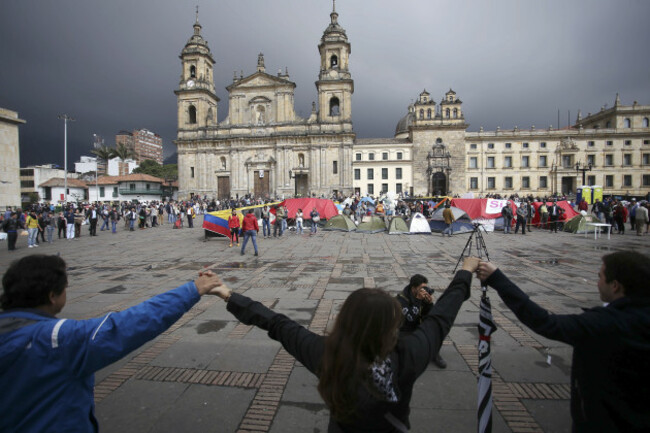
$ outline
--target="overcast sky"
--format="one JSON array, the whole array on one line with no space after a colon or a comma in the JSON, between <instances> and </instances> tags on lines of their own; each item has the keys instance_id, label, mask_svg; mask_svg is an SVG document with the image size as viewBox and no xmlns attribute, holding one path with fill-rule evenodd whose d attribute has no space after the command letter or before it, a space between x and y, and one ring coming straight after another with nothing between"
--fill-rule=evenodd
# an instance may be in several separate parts
<instances>
[{"instance_id":1,"label":"overcast sky","mask_svg":"<svg viewBox=\"0 0 650 433\"><path fill-rule=\"evenodd\" d=\"M219 121L228 114L226 86L232 82L233 71L243 70L245 76L255 72L258 53L264 52L267 72L274 74L288 66L290 79L296 83L295 112L306 118L317 95L315 85L319 68L318 43L331 18L332 0L56 0L2 0L0 7L0 106L15 111L28 122L20 127L21 165L48 163L63 164L63 122L56 117L65 112L77 120L68 127L68 165L90 151L93 134L100 134L112 147L117 131L147 128L163 137L165 157L175 152L176 118L176 96L181 70L179 54L192 33L197 3L204 34L215 60L215 85L220 98ZM562 127L567 125L569 110L573 122L579 108L585 114L613 104L617 91L623 104L650 104L650 25L650 0L547 0L541 1L339 0L335 6L352 47L350 68L355 84L352 117L358 138L393 137L395 125L421 91L426 88L437 103L450 87L461 98L469 131L514 128L557 126L558 108Z\"/></svg>"}]
</instances>

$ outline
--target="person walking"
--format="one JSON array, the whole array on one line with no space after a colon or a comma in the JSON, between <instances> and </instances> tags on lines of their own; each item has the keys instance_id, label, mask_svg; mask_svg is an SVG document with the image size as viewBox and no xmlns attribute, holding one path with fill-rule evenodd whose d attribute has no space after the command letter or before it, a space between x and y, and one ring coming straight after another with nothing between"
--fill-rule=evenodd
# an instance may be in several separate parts
<instances>
[{"instance_id":1,"label":"person walking","mask_svg":"<svg viewBox=\"0 0 650 433\"><path fill-rule=\"evenodd\" d=\"M504 302L524 325L546 338L574 346L571 367L571 413L573 424L572 432L650 432L650 413L646 405L650 398L650 335L647 331L650 327L650 257L631 251L621 251L603 256L598 276L597 288L601 299L606 305L588 309L579 314L553 314L534 302L499 270L493 262L481 262L477 271L478 278L486 284L495 289Z\"/></svg>"},{"instance_id":2,"label":"person walking","mask_svg":"<svg viewBox=\"0 0 650 433\"><path fill-rule=\"evenodd\" d=\"M415 382L427 368L431 359L439 350L454 321L463 302L469 298L472 274L477 268L480 259L468 257L436 304L412 333L399 334L402 317L400 304L392 295L379 289L360 289L351 293L344 302L338 314L332 331L324 335L314 333L282 314L276 313L263 305L222 285L214 289L217 295L228 303L226 309L244 324L256 326L267 332L269 337L281 343L286 351L318 378L318 391L330 411L328 432L406 432L411 427L409 417L411 399Z\"/></svg>"},{"instance_id":3,"label":"person walking","mask_svg":"<svg viewBox=\"0 0 650 433\"><path fill-rule=\"evenodd\" d=\"M558 229L559 219L564 210L558 205L556 200L554 199L552 204L548 210L550 222L549 227L549 231L557 233Z\"/></svg>"},{"instance_id":4,"label":"person walking","mask_svg":"<svg viewBox=\"0 0 650 433\"><path fill-rule=\"evenodd\" d=\"M65 240L66 236L66 220L63 212L62 211L58 213L57 224L57 230L58 238L61 239L61 235L63 232L63 237Z\"/></svg>"},{"instance_id":5,"label":"person walking","mask_svg":"<svg viewBox=\"0 0 650 433\"><path fill-rule=\"evenodd\" d=\"M75 216L74 212L72 208L70 208L65 212L66 228L67 232L66 233L66 237L69 241L70 240L74 239L75 235Z\"/></svg>"},{"instance_id":6,"label":"person walking","mask_svg":"<svg viewBox=\"0 0 650 433\"><path fill-rule=\"evenodd\" d=\"M270 216L271 216L270 211L267 205L265 205L262 210L261 212L263 229L263 237L265 238L269 238L271 237Z\"/></svg>"},{"instance_id":7,"label":"person walking","mask_svg":"<svg viewBox=\"0 0 650 433\"><path fill-rule=\"evenodd\" d=\"M99 216L96 208L93 204L89 210L86 216L89 221L90 228L89 226L90 237L91 236L97 236L96 231Z\"/></svg>"},{"instance_id":8,"label":"person walking","mask_svg":"<svg viewBox=\"0 0 650 433\"><path fill-rule=\"evenodd\" d=\"M189 205L186 211L188 224L188 228L193 228L193 219L195 218L196 214L193 206Z\"/></svg>"},{"instance_id":9,"label":"person walking","mask_svg":"<svg viewBox=\"0 0 650 433\"><path fill-rule=\"evenodd\" d=\"M643 231L647 224L649 220L648 210L642 202L636 209L636 215L635 222L636 232L637 236L643 236Z\"/></svg>"},{"instance_id":10,"label":"person walking","mask_svg":"<svg viewBox=\"0 0 650 433\"><path fill-rule=\"evenodd\" d=\"M230 231L230 248L236 242L237 247L239 244L240 221L235 209L233 209L231 215L228 220L228 224Z\"/></svg>"},{"instance_id":11,"label":"person walking","mask_svg":"<svg viewBox=\"0 0 650 433\"><path fill-rule=\"evenodd\" d=\"M443 218L446 225L448 226L443 230L442 235L443 237L446 233L450 238L453 234L453 223L456 221L450 206L450 201L448 200L445 205L443 212Z\"/></svg>"},{"instance_id":12,"label":"person walking","mask_svg":"<svg viewBox=\"0 0 650 433\"><path fill-rule=\"evenodd\" d=\"M109 228L109 210L106 208L102 208L104 209L100 209L100 211L101 217L103 222L101 228L100 226L100 231L108 230Z\"/></svg>"},{"instance_id":13,"label":"person walking","mask_svg":"<svg viewBox=\"0 0 650 433\"><path fill-rule=\"evenodd\" d=\"M259 232L259 228L258 224L257 219L254 214L254 210L249 208L248 212L244 218L242 226L242 230L244 234L244 239L241 250L241 255L245 255L245 250L248 240L251 239L254 247L255 252L254 255L258 257L258 248L256 240L257 233Z\"/></svg>"},{"instance_id":14,"label":"person walking","mask_svg":"<svg viewBox=\"0 0 650 433\"><path fill-rule=\"evenodd\" d=\"M47 242L51 244L52 242L53 244L53 234L58 224L58 220L51 212L47 212L45 223L46 221Z\"/></svg>"},{"instance_id":15,"label":"person walking","mask_svg":"<svg viewBox=\"0 0 650 433\"><path fill-rule=\"evenodd\" d=\"M0 407L4 409L0 421L0 432L98 432L98 422L95 416L94 390L95 373L120 359L164 332L194 306L205 294L217 294L212 290L222 282L212 271L199 272L198 278L120 312L112 312L102 317L85 320L60 319L56 317L66 305L68 280L65 260L57 256L29 255L13 262L2 277L3 292L0 298L0 376Z\"/></svg>"},{"instance_id":16,"label":"person walking","mask_svg":"<svg viewBox=\"0 0 650 433\"><path fill-rule=\"evenodd\" d=\"M317 229L318 223L320 220L320 216L318 212L315 207L314 207L310 214L311 222L311 226L310 235L313 235L317 233Z\"/></svg>"},{"instance_id":17,"label":"person walking","mask_svg":"<svg viewBox=\"0 0 650 433\"><path fill-rule=\"evenodd\" d=\"M109 217L111 224L111 231L114 235L116 232L117 222L119 221L120 217L120 215L116 207L113 207L111 211L109 213Z\"/></svg>"},{"instance_id":18,"label":"person walking","mask_svg":"<svg viewBox=\"0 0 650 433\"><path fill-rule=\"evenodd\" d=\"M296 234L303 234L303 213L302 209L299 208L296 213Z\"/></svg>"}]
</instances>

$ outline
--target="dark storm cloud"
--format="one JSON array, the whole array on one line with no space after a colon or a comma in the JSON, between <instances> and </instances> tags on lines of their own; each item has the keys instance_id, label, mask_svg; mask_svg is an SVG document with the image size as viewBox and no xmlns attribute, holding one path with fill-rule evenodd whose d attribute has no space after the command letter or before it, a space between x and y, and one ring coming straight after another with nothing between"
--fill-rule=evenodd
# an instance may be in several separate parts
<instances>
[{"instance_id":1,"label":"dark storm cloud","mask_svg":"<svg viewBox=\"0 0 650 433\"><path fill-rule=\"evenodd\" d=\"M411 101L426 87L437 102L452 87L461 99L470 130L503 128L557 125L557 110L561 109L561 126L566 126L568 109L573 122L580 107L584 115L612 102L619 91L623 104L650 103L650 59L647 54L650 29L645 22L650 14L650 2L640 0L515 2L435 1L339 0L336 11L352 45L351 70L354 79L353 122L359 137L390 137ZM166 156L175 151L172 142L176 134L176 98L172 91L178 86L181 68L178 55L192 33L195 2L171 0L129 2L124 0L100 1L62 0L56 2L7 0L0 7L0 107L16 110L27 123L20 128L22 164L63 162L63 125L56 115L67 112L78 120L69 127L69 165L89 150L93 134L103 135L110 146L121 129L147 128L163 136ZM227 0L216 2L201 1L199 18L215 60L215 84L220 98L219 119L224 119L228 111L226 86L232 82L233 71L253 74L259 51L264 53L268 73L287 68L296 85L296 110L303 118L310 114L319 66L318 42L329 21L331 2L324 0Z\"/></svg>"}]
</instances>

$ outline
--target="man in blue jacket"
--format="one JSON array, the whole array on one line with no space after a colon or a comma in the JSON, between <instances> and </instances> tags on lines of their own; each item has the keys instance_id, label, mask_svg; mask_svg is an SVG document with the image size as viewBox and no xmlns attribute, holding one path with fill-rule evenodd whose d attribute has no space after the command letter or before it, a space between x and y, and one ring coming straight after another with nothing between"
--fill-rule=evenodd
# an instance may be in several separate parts
<instances>
[{"instance_id":1,"label":"man in blue jacket","mask_svg":"<svg viewBox=\"0 0 650 433\"><path fill-rule=\"evenodd\" d=\"M495 289L506 304L524 324L544 337L570 344L574 347L571 374L571 412L574 432L650 432L650 412L647 405L650 400L650 280L650 258L637 252L623 251L603 256L599 273L598 288L601 299L607 306L587 309L581 314L567 315L551 314L534 302L516 286L492 263L481 262L477 271L478 278Z\"/></svg>"},{"instance_id":2,"label":"man in blue jacket","mask_svg":"<svg viewBox=\"0 0 650 433\"><path fill-rule=\"evenodd\" d=\"M32 255L13 262L2 278L3 291L0 300L3 311L0 316L0 407L3 411L0 421L0 432L98 432L98 427L94 412L94 373L126 355L165 331L206 294L213 294L213 289L222 283L212 271L200 272L197 279L123 311L109 314L103 317L80 321L55 318L66 304L67 275L65 261L58 256Z\"/></svg>"}]
</instances>

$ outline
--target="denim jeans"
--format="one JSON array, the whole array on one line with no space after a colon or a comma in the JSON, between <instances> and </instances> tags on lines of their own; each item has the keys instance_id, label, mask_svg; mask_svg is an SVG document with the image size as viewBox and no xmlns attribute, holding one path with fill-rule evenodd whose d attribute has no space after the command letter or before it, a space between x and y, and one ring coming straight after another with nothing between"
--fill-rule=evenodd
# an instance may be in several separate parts
<instances>
[{"instance_id":1,"label":"denim jeans","mask_svg":"<svg viewBox=\"0 0 650 433\"><path fill-rule=\"evenodd\" d=\"M103 223L100 229L100 231L108 230L108 218L104 219L103 218Z\"/></svg>"},{"instance_id":2,"label":"denim jeans","mask_svg":"<svg viewBox=\"0 0 650 433\"><path fill-rule=\"evenodd\" d=\"M271 235L270 220L268 219L264 219L262 220L263 230L263 235L264 237L269 236Z\"/></svg>"},{"instance_id":3,"label":"denim jeans","mask_svg":"<svg viewBox=\"0 0 650 433\"><path fill-rule=\"evenodd\" d=\"M296 221L296 233L298 234L302 234L303 232L303 226L302 221Z\"/></svg>"},{"instance_id":4,"label":"denim jeans","mask_svg":"<svg viewBox=\"0 0 650 433\"><path fill-rule=\"evenodd\" d=\"M443 230L442 235L443 235L447 234L451 236L453 233L453 228L452 224L448 224L446 228Z\"/></svg>"},{"instance_id":5,"label":"denim jeans","mask_svg":"<svg viewBox=\"0 0 650 433\"><path fill-rule=\"evenodd\" d=\"M258 253L258 249L256 239L257 232L254 230L248 230L244 232L244 241L242 245L241 253L244 254L245 250L245 248L249 239L249 237L252 241L255 251L256 255Z\"/></svg>"},{"instance_id":6,"label":"denim jeans","mask_svg":"<svg viewBox=\"0 0 650 433\"><path fill-rule=\"evenodd\" d=\"M56 229L52 226L50 225L46 227L47 233L47 241L48 243L52 243L54 229Z\"/></svg>"},{"instance_id":7,"label":"denim jeans","mask_svg":"<svg viewBox=\"0 0 650 433\"><path fill-rule=\"evenodd\" d=\"M311 223L311 227L310 231L312 234L317 232L317 223L312 220Z\"/></svg>"},{"instance_id":8,"label":"denim jeans","mask_svg":"<svg viewBox=\"0 0 650 433\"><path fill-rule=\"evenodd\" d=\"M38 233L38 228L28 228L28 246L32 246L36 244L36 240Z\"/></svg>"},{"instance_id":9,"label":"denim jeans","mask_svg":"<svg viewBox=\"0 0 650 433\"><path fill-rule=\"evenodd\" d=\"M111 227L112 233L116 233L117 221L111 221L111 223L112 229Z\"/></svg>"}]
</instances>

